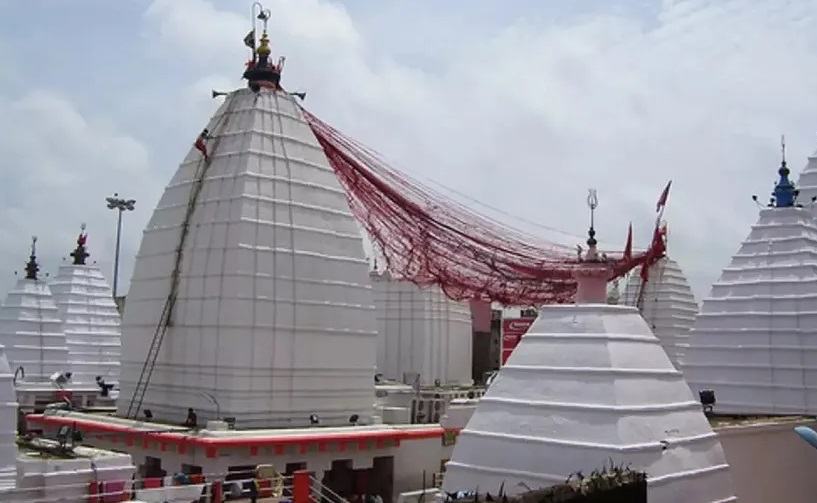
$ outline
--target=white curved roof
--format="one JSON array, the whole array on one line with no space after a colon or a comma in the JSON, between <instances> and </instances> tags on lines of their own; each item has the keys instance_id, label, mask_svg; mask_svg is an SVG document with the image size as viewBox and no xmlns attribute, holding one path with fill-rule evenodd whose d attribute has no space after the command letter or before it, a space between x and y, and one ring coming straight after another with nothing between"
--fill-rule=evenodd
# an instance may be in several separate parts
<instances>
[{"instance_id":1,"label":"white curved roof","mask_svg":"<svg viewBox=\"0 0 817 503\"><path fill-rule=\"evenodd\" d=\"M118 382L119 375L121 340L121 319L110 288L101 270L94 265L62 265L50 285L62 321L69 353L69 360L73 374L72 379L73 383L94 383L96 376L101 375L109 383Z\"/></svg>"},{"instance_id":2,"label":"white curved roof","mask_svg":"<svg viewBox=\"0 0 817 503\"><path fill-rule=\"evenodd\" d=\"M589 472L613 460L647 472L650 482L650 500L665 503L707 503L733 500L733 488L724 453L699 404L635 307L597 304L546 307L500 371L458 439L444 477L443 491L474 490L496 492L504 482L505 491L516 494L525 490L523 484L533 488L558 484L575 471Z\"/></svg>"},{"instance_id":3,"label":"white curved roof","mask_svg":"<svg viewBox=\"0 0 817 503\"><path fill-rule=\"evenodd\" d=\"M6 355L12 368L23 367L25 374L25 380L29 382L47 381L54 372L64 372L69 370L68 357L65 334L52 293L48 285L43 280L19 279L8 294L0 312L0 344L5 346Z\"/></svg>"},{"instance_id":4,"label":"white curved roof","mask_svg":"<svg viewBox=\"0 0 817 503\"><path fill-rule=\"evenodd\" d=\"M688 332L698 314L698 304L683 272L675 261L665 257L651 267L648 280L644 288L641 312L654 334L659 340L676 368L680 368L679 362L683 357L684 348L688 340ZM637 269L629 278L624 294L623 304L637 307L639 294L642 284L641 277Z\"/></svg>"},{"instance_id":5,"label":"white curved roof","mask_svg":"<svg viewBox=\"0 0 817 503\"><path fill-rule=\"evenodd\" d=\"M16 487L17 467L17 456L18 452L16 444L17 416L17 400L13 382L13 374L4 352L4 348L0 345L0 491Z\"/></svg>"},{"instance_id":6,"label":"white curved roof","mask_svg":"<svg viewBox=\"0 0 817 503\"><path fill-rule=\"evenodd\" d=\"M183 422L188 407L195 408L200 421L216 416L216 406L205 394L215 397L222 416L236 416L239 427L306 425L314 412L323 424L348 424L350 415L370 416L373 412L377 332L369 270L359 229L335 174L292 96L264 88L257 94L243 88L230 94L206 126L216 138L207 142L213 160L204 174L183 249L177 301L142 408L151 410L156 418ZM123 315L119 414L125 414L168 297L177 249L198 171L206 166L201 153L192 147L164 192L143 235Z\"/></svg>"},{"instance_id":7,"label":"white curved roof","mask_svg":"<svg viewBox=\"0 0 817 503\"><path fill-rule=\"evenodd\" d=\"M684 362L684 372L693 390L714 389L717 401L716 412L755 414L817 414L817 325L817 225L806 208L773 208L762 210L757 222L702 304L701 311L692 328Z\"/></svg>"}]
</instances>

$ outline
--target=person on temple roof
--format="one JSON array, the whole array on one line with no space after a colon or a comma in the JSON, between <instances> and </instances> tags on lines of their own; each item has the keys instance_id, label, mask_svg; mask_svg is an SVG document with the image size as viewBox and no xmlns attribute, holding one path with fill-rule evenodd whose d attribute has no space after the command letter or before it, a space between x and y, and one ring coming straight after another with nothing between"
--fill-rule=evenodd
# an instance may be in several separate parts
<instances>
[{"instance_id":1,"label":"person on temple roof","mask_svg":"<svg viewBox=\"0 0 817 503\"><path fill-rule=\"evenodd\" d=\"M208 129L205 128L199 136L194 144L195 148L203 154L205 162L209 162L209 156L207 148L206 141L212 138L209 133Z\"/></svg>"}]
</instances>

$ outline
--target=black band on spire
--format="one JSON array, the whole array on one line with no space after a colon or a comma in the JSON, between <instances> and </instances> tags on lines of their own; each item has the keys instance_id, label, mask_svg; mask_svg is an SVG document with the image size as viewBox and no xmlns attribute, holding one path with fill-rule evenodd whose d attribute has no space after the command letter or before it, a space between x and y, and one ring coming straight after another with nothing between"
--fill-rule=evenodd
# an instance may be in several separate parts
<instances>
[{"instance_id":1,"label":"black band on spire","mask_svg":"<svg viewBox=\"0 0 817 503\"><path fill-rule=\"evenodd\" d=\"M38 275L40 268L39 264L37 262L36 252L36 248L37 236L32 237L31 251L30 255L29 260L26 264L25 268L26 274L25 279L32 280L37 280L39 279Z\"/></svg>"}]
</instances>

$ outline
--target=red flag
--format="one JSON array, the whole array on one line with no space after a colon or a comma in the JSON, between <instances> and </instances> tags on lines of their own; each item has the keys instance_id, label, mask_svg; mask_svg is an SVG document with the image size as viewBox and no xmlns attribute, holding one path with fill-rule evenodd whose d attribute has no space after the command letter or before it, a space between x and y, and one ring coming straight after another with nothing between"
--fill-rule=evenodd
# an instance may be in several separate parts
<instances>
[{"instance_id":1,"label":"red flag","mask_svg":"<svg viewBox=\"0 0 817 503\"><path fill-rule=\"evenodd\" d=\"M669 181L660 196L657 203L656 208L656 212L659 212L665 206L667 202L672 181Z\"/></svg>"},{"instance_id":2,"label":"red flag","mask_svg":"<svg viewBox=\"0 0 817 503\"><path fill-rule=\"evenodd\" d=\"M632 223L630 223L626 242L624 251L623 256L624 261L630 261L632 258L633 233Z\"/></svg>"},{"instance_id":3,"label":"red flag","mask_svg":"<svg viewBox=\"0 0 817 503\"><path fill-rule=\"evenodd\" d=\"M649 277L649 267L658 261L658 260L666 254L666 247L665 238L667 230L666 224L655 229L651 244L648 250L640 273L642 282L647 282Z\"/></svg>"}]
</instances>

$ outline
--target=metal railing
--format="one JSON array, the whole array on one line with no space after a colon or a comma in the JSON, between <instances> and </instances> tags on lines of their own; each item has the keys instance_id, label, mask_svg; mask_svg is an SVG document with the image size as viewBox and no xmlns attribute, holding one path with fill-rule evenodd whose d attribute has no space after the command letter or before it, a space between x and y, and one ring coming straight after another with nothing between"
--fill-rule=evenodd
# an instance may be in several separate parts
<instances>
[{"instance_id":1,"label":"metal railing","mask_svg":"<svg viewBox=\"0 0 817 503\"><path fill-rule=\"evenodd\" d=\"M323 484L311 475L310 478L310 488L309 495L311 503L348 503L348 501L331 489Z\"/></svg>"},{"instance_id":2,"label":"metal railing","mask_svg":"<svg viewBox=\"0 0 817 503\"><path fill-rule=\"evenodd\" d=\"M97 503L136 501L171 503L219 503L233 501L237 503L251 500L251 485L258 483L257 498L259 502L266 501L270 498L281 501L292 500L294 489L294 476L281 476L268 479L243 478L228 480L223 480L234 473L226 474L202 474L203 481L197 483L189 480L182 482L175 476L156 478L137 479L128 481L93 481L68 484L18 488L0 491L0 500L4 503ZM318 483L316 487L332 503L347 503L341 497ZM91 489L95 484L99 490Z\"/></svg>"}]
</instances>

